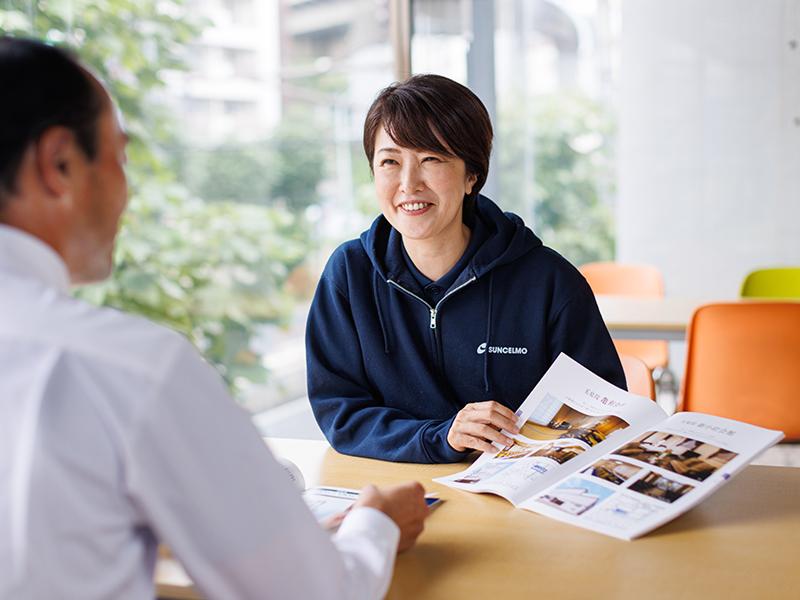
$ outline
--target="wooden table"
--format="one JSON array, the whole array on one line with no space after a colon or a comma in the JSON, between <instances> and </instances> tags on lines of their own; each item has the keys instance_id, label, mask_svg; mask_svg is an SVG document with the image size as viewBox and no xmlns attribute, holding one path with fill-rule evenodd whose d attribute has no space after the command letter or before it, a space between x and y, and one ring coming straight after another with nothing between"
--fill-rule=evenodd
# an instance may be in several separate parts
<instances>
[{"instance_id":1,"label":"wooden table","mask_svg":"<svg viewBox=\"0 0 800 600\"><path fill-rule=\"evenodd\" d=\"M602 316L613 339L634 339L680 341L684 340L687 328L694 310L704 302L697 299L675 298L634 298L617 296L597 295L596 299Z\"/></svg>"},{"instance_id":2,"label":"wooden table","mask_svg":"<svg viewBox=\"0 0 800 600\"><path fill-rule=\"evenodd\" d=\"M498 497L461 492L430 482L431 478L455 472L465 466L398 464L343 456L326 447L326 443L297 440L271 440L275 453L291 458L301 467L309 485L323 484L359 487L368 482L384 484L416 479L446 500L428 519L425 531L414 548L398 557L394 579L387 598L398 600L426 600L460 598L653 598L798 599L800 591L800 468L751 466L699 506L674 521L636 541L624 542L517 509ZM199 598L192 589L162 575L171 562L162 560L158 591L161 598Z\"/></svg>"}]
</instances>

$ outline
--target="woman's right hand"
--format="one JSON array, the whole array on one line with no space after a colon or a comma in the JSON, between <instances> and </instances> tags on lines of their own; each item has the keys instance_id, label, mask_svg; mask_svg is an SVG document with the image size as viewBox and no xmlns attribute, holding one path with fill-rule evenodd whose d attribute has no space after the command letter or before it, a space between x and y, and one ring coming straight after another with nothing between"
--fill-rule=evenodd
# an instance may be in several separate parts
<instances>
[{"instance_id":1,"label":"woman's right hand","mask_svg":"<svg viewBox=\"0 0 800 600\"><path fill-rule=\"evenodd\" d=\"M500 432L501 428L513 434L519 433L516 423L517 417L511 409L495 401L486 401L468 404L458 412L448 433L447 440L451 447L457 451L476 450L495 453L497 449L491 442L497 442L503 446L508 446L514 442L511 438Z\"/></svg>"}]
</instances>

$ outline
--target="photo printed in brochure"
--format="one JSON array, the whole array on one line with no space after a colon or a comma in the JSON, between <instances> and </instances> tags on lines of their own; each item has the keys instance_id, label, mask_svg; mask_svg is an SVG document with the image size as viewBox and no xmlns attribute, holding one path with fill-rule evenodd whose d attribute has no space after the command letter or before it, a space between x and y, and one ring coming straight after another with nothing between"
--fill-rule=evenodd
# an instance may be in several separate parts
<instances>
[{"instance_id":1,"label":"photo printed in brochure","mask_svg":"<svg viewBox=\"0 0 800 600\"><path fill-rule=\"evenodd\" d=\"M701 482L738 455L735 452L707 443L683 436L661 431L651 431L645 433L616 451L617 455L659 467L685 477Z\"/></svg>"},{"instance_id":2,"label":"photo printed in brochure","mask_svg":"<svg viewBox=\"0 0 800 600\"><path fill-rule=\"evenodd\" d=\"M612 459L601 459L587 468L583 472L587 474L617 485L622 485L629 479L637 475L643 468L623 461Z\"/></svg>"},{"instance_id":3,"label":"photo printed in brochure","mask_svg":"<svg viewBox=\"0 0 800 600\"><path fill-rule=\"evenodd\" d=\"M601 502L614 494L614 490L584 478L571 478L552 489L547 493L538 497L538 502L547 505L574 516L578 516L597 506Z\"/></svg>"}]
</instances>

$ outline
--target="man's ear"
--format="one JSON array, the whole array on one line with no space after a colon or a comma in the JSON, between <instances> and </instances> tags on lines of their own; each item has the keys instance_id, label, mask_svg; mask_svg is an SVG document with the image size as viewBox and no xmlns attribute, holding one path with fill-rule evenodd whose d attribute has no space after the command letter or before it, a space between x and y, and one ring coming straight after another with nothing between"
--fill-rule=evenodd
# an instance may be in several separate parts
<instances>
[{"instance_id":1,"label":"man's ear","mask_svg":"<svg viewBox=\"0 0 800 600\"><path fill-rule=\"evenodd\" d=\"M35 148L35 158L37 171L44 187L53 197L60 198L70 191L76 165L77 152L80 152L73 132L65 127L55 126L47 129L40 137Z\"/></svg>"}]
</instances>

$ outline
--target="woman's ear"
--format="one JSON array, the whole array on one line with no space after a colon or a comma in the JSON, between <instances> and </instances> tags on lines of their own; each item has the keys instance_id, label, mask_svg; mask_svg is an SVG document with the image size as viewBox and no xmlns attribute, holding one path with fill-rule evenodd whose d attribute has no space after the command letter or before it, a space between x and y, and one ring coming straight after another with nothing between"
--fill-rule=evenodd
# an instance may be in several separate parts
<instances>
[{"instance_id":1,"label":"woman's ear","mask_svg":"<svg viewBox=\"0 0 800 600\"><path fill-rule=\"evenodd\" d=\"M465 193L466 195L470 195L472 193L472 189L477 181L477 175L473 174L474 173L469 173L466 178Z\"/></svg>"}]
</instances>

